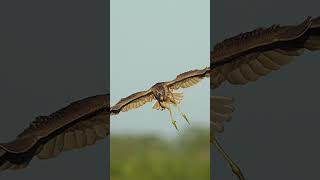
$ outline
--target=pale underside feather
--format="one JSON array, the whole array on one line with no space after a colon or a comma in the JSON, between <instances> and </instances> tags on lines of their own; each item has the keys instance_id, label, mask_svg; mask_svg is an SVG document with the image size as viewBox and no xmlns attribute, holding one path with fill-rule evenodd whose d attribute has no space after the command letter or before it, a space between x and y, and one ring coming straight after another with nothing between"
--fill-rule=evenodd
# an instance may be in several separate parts
<instances>
[{"instance_id":1,"label":"pale underside feather","mask_svg":"<svg viewBox=\"0 0 320 180\"><path fill-rule=\"evenodd\" d=\"M132 109L134 109L138 108L148 102L150 102L154 99L154 95L153 94L149 94L151 95L144 96L137 99L124 106L121 110L122 112L126 112Z\"/></svg>"},{"instance_id":2,"label":"pale underside feather","mask_svg":"<svg viewBox=\"0 0 320 180\"><path fill-rule=\"evenodd\" d=\"M257 54L254 54L241 57L237 60L231 63L226 64L220 67L216 68L214 73L211 77L211 83L213 86L213 88L217 88L222 82L226 80L232 84L244 84L258 80L261 77L266 75L275 70L279 70L283 66L293 61L294 56L300 55L304 51L301 49L289 50L275 49L277 50L268 51Z\"/></svg>"},{"instance_id":3,"label":"pale underside feather","mask_svg":"<svg viewBox=\"0 0 320 180\"><path fill-rule=\"evenodd\" d=\"M37 155L39 159L45 159L52 158L56 156L62 152L65 151L82 148L89 145L93 145L96 141L104 138L108 136L109 132L109 128L107 124L107 113L92 117L92 118L86 121L80 122L72 127L68 128L67 130L62 133L51 139L41 147L40 146L40 151L38 155Z\"/></svg>"},{"instance_id":4,"label":"pale underside feather","mask_svg":"<svg viewBox=\"0 0 320 180\"><path fill-rule=\"evenodd\" d=\"M199 76L195 77L194 77L183 80L172 85L170 87L171 90L176 89L183 88L187 88L193 86L198 83L204 78L202 77L197 77Z\"/></svg>"}]
</instances>

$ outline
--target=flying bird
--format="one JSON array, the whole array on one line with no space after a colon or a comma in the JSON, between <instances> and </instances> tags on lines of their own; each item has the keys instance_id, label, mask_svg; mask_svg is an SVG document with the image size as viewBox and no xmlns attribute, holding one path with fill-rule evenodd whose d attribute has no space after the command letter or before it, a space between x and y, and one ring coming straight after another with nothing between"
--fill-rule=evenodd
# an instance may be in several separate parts
<instances>
[{"instance_id":1,"label":"flying bird","mask_svg":"<svg viewBox=\"0 0 320 180\"><path fill-rule=\"evenodd\" d=\"M69 105L47 116L39 116L32 122L28 128L18 135L16 139L8 143L0 143L0 170L14 170L24 168L28 165L31 160L36 156L40 159L47 159L55 157L65 151L76 149L95 144L95 142L108 136L109 134L110 113L109 109L109 94L104 94L86 98L72 103Z\"/></svg>"},{"instance_id":2,"label":"flying bird","mask_svg":"<svg viewBox=\"0 0 320 180\"><path fill-rule=\"evenodd\" d=\"M169 112L171 122L178 131L178 128L174 119L173 119L171 107L169 106L173 105L177 108L183 118L189 123L189 121L185 113L183 113L179 107L179 104L183 98L183 94L174 92L172 91L182 88L187 88L192 86L196 84L206 77L209 77L210 73L210 67L205 68L200 70L193 70L183 73L179 75L173 80L165 82L161 82L157 83L147 90L135 93L127 97L123 98L113 106L109 109L111 114L117 114L121 112L125 112L132 109L138 108L151 101L156 100L156 101L152 109L161 110L167 109Z\"/></svg>"},{"instance_id":3,"label":"flying bird","mask_svg":"<svg viewBox=\"0 0 320 180\"><path fill-rule=\"evenodd\" d=\"M259 28L249 32L243 33L231 38L225 40L215 45L213 50L210 54L210 66L211 70L210 79L210 85L212 90L219 87L226 82L241 85L258 80L259 78L268 74L293 61L294 57L298 56L307 50L312 51L320 50L320 17L314 18L308 17L302 24L285 26L275 25L268 28ZM232 170L240 179L244 178L239 168L224 151L217 140L214 133L223 132L223 122L229 119L233 110L231 106L232 100L225 97L212 96L211 116L212 138L211 140L224 157L228 162Z\"/></svg>"}]
</instances>

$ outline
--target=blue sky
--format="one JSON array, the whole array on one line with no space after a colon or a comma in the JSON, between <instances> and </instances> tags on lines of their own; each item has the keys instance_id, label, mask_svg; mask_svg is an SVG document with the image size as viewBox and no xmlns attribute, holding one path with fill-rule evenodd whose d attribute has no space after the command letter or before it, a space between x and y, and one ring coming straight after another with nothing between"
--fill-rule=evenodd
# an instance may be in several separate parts
<instances>
[{"instance_id":1,"label":"blue sky","mask_svg":"<svg viewBox=\"0 0 320 180\"><path fill-rule=\"evenodd\" d=\"M172 80L179 74L186 71L194 69L199 69L209 66L210 38L210 11L209 0L134 0L111 0L111 50L111 80L110 84L111 100L111 105L113 105L121 98L125 97L133 93L147 89L157 82ZM169 137L177 135L176 131L171 124L169 120L169 113L165 111L152 110L153 103L149 103L140 108L111 117L111 134L122 133L153 133ZM186 112L191 122L191 126L204 126L209 128L209 98L210 94L209 85L209 78L190 88L179 90L184 93L184 98L181 104L181 109ZM177 111L174 111L175 118L180 129L188 127L187 123L184 121Z\"/></svg>"}]
</instances>

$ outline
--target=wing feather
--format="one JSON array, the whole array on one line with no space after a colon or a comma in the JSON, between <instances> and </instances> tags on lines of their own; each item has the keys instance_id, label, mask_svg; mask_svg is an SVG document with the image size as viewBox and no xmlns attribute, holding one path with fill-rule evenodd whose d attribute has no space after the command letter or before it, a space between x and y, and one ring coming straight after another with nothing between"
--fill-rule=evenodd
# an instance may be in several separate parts
<instances>
[{"instance_id":1,"label":"wing feather","mask_svg":"<svg viewBox=\"0 0 320 180\"><path fill-rule=\"evenodd\" d=\"M249 62L248 63L248 64L255 73L260 76L263 76L271 72L273 70L271 70L267 68L260 62L256 59L254 59Z\"/></svg>"},{"instance_id":2,"label":"wing feather","mask_svg":"<svg viewBox=\"0 0 320 180\"><path fill-rule=\"evenodd\" d=\"M90 128L86 128L85 131L87 139L87 144L90 145L94 144L96 141L96 135L94 130Z\"/></svg>"},{"instance_id":3,"label":"wing feather","mask_svg":"<svg viewBox=\"0 0 320 180\"><path fill-rule=\"evenodd\" d=\"M167 82L168 87L171 89L178 90L176 89L183 88L187 88L192 86L200 82L203 78L208 77L210 72L210 67L209 69L208 67L201 70L193 70L186 72L183 73L177 76L174 80Z\"/></svg>"},{"instance_id":4,"label":"wing feather","mask_svg":"<svg viewBox=\"0 0 320 180\"><path fill-rule=\"evenodd\" d=\"M111 114L117 114L121 112L124 112L129 111L129 110L138 108L142 106L148 102L150 102L154 100L154 96L151 89L150 90L138 92L131 95L125 98L123 98L113 106L110 109Z\"/></svg>"},{"instance_id":5,"label":"wing feather","mask_svg":"<svg viewBox=\"0 0 320 180\"><path fill-rule=\"evenodd\" d=\"M263 66L271 70L279 70L281 66L273 61L273 60L269 58L269 57L262 53L263 54L260 54L257 58L260 63L264 65Z\"/></svg>"},{"instance_id":6,"label":"wing feather","mask_svg":"<svg viewBox=\"0 0 320 180\"><path fill-rule=\"evenodd\" d=\"M53 154L54 157L61 153L64 147L64 134L61 134L57 136L57 138L56 143L54 147Z\"/></svg>"},{"instance_id":7,"label":"wing feather","mask_svg":"<svg viewBox=\"0 0 320 180\"><path fill-rule=\"evenodd\" d=\"M157 101L152 108L158 110L164 109L160 106L160 105L158 101Z\"/></svg>"},{"instance_id":8,"label":"wing feather","mask_svg":"<svg viewBox=\"0 0 320 180\"><path fill-rule=\"evenodd\" d=\"M76 143L75 143L76 141L74 132L70 131L72 132L68 132L64 134L64 146L63 151L67 151L72 149L76 147ZM42 157L37 156L40 158Z\"/></svg>"},{"instance_id":9,"label":"wing feather","mask_svg":"<svg viewBox=\"0 0 320 180\"><path fill-rule=\"evenodd\" d=\"M87 144L86 138L85 134L83 130L77 128L75 131L76 140L78 147L76 148L81 148L86 146Z\"/></svg>"},{"instance_id":10,"label":"wing feather","mask_svg":"<svg viewBox=\"0 0 320 180\"><path fill-rule=\"evenodd\" d=\"M52 156L53 155L55 146L56 138L54 138L50 140L45 144L44 144L42 149L40 153L38 154L38 158L41 159L46 159Z\"/></svg>"},{"instance_id":11,"label":"wing feather","mask_svg":"<svg viewBox=\"0 0 320 180\"><path fill-rule=\"evenodd\" d=\"M109 108L109 95L99 95L91 97L72 103L68 106L48 116L40 116L36 118L36 120L31 123L30 126L21 133L17 137L14 141L0 144L0 170L10 169L14 170L26 167L35 155L40 159L46 159L54 157L64 151L75 149L94 144L97 140L105 138L109 135L109 117L110 113Z\"/></svg>"},{"instance_id":12,"label":"wing feather","mask_svg":"<svg viewBox=\"0 0 320 180\"><path fill-rule=\"evenodd\" d=\"M259 75L254 72L250 66L246 63L247 64L242 64L240 67L240 71L243 75L244 77L250 81L256 81L259 77Z\"/></svg>"},{"instance_id":13,"label":"wing feather","mask_svg":"<svg viewBox=\"0 0 320 180\"><path fill-rule=\"evenodd\" d=\"M320 17L313 19L309 17L302 23L295 26L284 26L274 25L269 28L260 28L253 31L241 34L217 44L211 54L211 67L212 71L211 76L211 88L218 88L223 82L227 81L232 84L246 84L246 83L258 80L261 76L265 76L273 71L278 70L283 66L292 62L295 57L301 55L305 49L313 51L316 50L320 50Z\"/></svg>"}]
</instances>

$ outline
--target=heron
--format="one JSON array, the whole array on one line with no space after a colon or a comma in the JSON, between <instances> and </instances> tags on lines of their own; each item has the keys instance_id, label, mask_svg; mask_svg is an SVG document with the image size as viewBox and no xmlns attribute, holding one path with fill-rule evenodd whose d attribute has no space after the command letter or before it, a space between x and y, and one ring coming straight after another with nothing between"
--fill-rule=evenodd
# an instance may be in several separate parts
<instances>
[{"instance_id":1,"label":"heron","mask_svg":"<svg viewBox=\"0 0 320 180\"><path fill-rule=\"evenodd\" d=\"M187 88L192 86L200 82L204 77L209 77L211 69L208 67L198 70L198 69L185 72L180 74L173 80L164 82L160 82L155 84L150 88L148 90L139 92L132 94L127 97L123 98L113 106L110 108L111 114L116 114L140 107L148 102L156 101L152 109L161 110L167 109L169 113L171 122L177 131L178 129L176 122L173 118L172 114L171 105L175 106L178 110L183 118L190 124L190 122L187 117L185 113L181 111L179 105L183 97L183 93L172 92L175 90L182 88Z\"/></svg>"}]
</instances>

